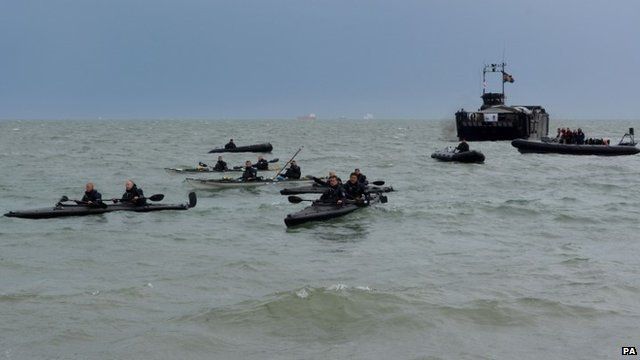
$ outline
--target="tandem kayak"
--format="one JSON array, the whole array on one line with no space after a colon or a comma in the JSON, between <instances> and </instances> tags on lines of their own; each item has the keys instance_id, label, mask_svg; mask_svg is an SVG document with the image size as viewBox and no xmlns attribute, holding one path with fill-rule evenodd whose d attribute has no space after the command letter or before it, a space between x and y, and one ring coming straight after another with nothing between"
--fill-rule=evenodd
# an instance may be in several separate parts
<instances>
[{"instance_id":1,"label":"tandem kayak","mask_svg":"<svg viewBox=\"0 0 640 360\"><path fill-rule=\"evenodd\" d=\"M293 188L286 188L280 191L281 196L282 195L310 194L321 194L326 191L327 187L319 184L313 184L313 185L297 187ZM394 191L393 187L387 186L367 186L366 189L367 192L375 193L384 192L390 192Z\"/></svg>"},{"instance_id":2,"label":"tandem kayak","mask_svg":"<svg viewBox=\"0 0 640 360\"><path fill-rule=\"evenodd\" d=\"M233 153L248 152L265 153L269 153L273 150L273 146L269 143L262 143L264 144L259 144L244 146L239 146L233 149L216 148L209 151L209 153L222 153L229 152Z\"/></svg>"},{"instance_id":3,"label":"tandem kayak","mask_svg":"<svg viewBox=\"0 0 640 360\"><path fill-rule=\"evenodd\" d=\"M284 220L287 227L294 226L313 221L322 221L343 216L362 208L380 202L386 202L387 200L386 196L378 194L371 194L369 202L361 203L357 203L350 201L340 206L333 203L328 203L316 201L310 206L305 208L298 212L292 214L288 214Z\"/></svg>"},{"instance_id":4,"label":"tandem kayak","mask_svg":"<svg viewBox=\"0 0 640 360\"><path fill-rule=\"evenodd\" d=\"M67 205L59 204L53 207L8 212L3 216L32 219L41 219L62 217L77 216L95 215L118 211L144 212L148 212L170 210L186 210L196 206L197 198L195 192L189 193L189 202L185 204L149 204L138 206L126 203L120 203L109 205L105 207L96 207L84 205Z\"/></svg>"},{"instance_id":5,"label":"tandem kayak","mask_svg":"<svg viewBox=\"0 0 640 360\"><path fill-rule=\"evenodd\" d=\"M638 154L640 151L634 144L624 145L590 145L564 144L553 142L532 141L521 139L512 140L512 146L516 147L520 153L555 153L560 154L583 155L613 156L630 155Z\"/></svg>"},{"instance_id":6,"label":"tandem kayak","mask_svg":"<svg viewBox=\"0 0 640 360\"><path fill-rule=\"evenodd\" d=\"M308 183L312 181L312 177L307 176L300 179L289 180L289 179L282 180L270 179L262 179L251 181L242 181L238 179L208 179L188 178L184 180L193 187L199 189L214 189L237 188L246 188L262 186L273 184L285 184Z\"/></svg>"},{"instance_id":7,"label":"tandem kayak","mask_svg":"<svg viewBox=\"0 0 640 360\"><path fill-rule=\"evenodd\" d=\"M485 155L478 151L473 150L475 151L456 152L450 149L435 151L431 156L431 157L438 160L448 162L474 163L483 163L485 159Z\"/></svg>"}]
</instances>

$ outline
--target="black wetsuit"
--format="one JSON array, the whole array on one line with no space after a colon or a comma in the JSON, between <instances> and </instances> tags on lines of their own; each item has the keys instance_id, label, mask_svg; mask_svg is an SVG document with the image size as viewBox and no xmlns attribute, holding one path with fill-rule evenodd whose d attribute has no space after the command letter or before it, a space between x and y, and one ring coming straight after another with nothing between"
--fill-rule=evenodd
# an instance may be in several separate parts
<instances>
[{"instance_id":1,"label":"black wetsuit","mask_svg":"<svg viewBox=\"0 0 640 360\"><path fill-rule=\"evenodd\" d=\"M257 179L257 171L255 168L251 167L245 167L245 169L242 175L242 180L245 181L252 181Z\"/></svg>"},{"instance_id":2,"label":"black wetsuit","mask_svg":"<svg viewBox=\"0 0 640 360\"><path fill-rule=\"evenodd\" d=\"M301 170L299 166L295 165L291 165L286 171L284 175L285 178L292 179L300 179L301 175Z\"/></svg>"},{"instance_id":3,"label":"black wetsuit","mask_svg":"<svg viewBox=\"0 0 640 360\"><path fill-rule=\"evenodd\" d=\"M144 197L143 190L138 188L137 185L134 184L131 190L126 190L121 199L119 200L122 202L131 202L138 206L147 204L146 203L146 199L144 199ZM138 197L140 199L135 200L134 199L133 201L134 197Z\"/></svg>"},{"instance_id":4,"label":"black wetsuit","mask_svg":"<svg viewBox=\"0 0 640 360\"><path fill-rule=\"evenodd\" d=\"M268 170L269 166L269 162L267 160L263 159L261 159L255 164L254 165L255 168L259 170Z\"/></svg>"},{"instance_id":5,"label":"black wetsuit","mask_svg":"<svg viewBox=\"0 0 640 360\"><path fill-rule=\"evenodd\" d=\"M236 147L235 143L231 142L230 142L226 144L224 148L227 150L234 149L236 149Z\"/></svg>"},{"instance_id":6,"label":"black wetsuit","mask_svg":"<svg viewBox=\"0 0 640 360\"><path fill-rule=\"evenodd\" d=\"M344 200L346 199L346 195L342 186L342 185L339 184L333 187L331 186L330 185L327 189L322 195L320 198L321 201L335 203L340 200Z\"/></svg>"},{"instance_id":7,"label":"black wetsuit","mask_svg":"<svg viewBox=\"0 0 640 360\"><path fill-rule=\"evenodd\" d=\"M223 171L228 170L227 164L226 162L222 160L218 160L215 165L213 169L217 171Z\"/></svg>"},{"instance_id":8,"label":"black wetsuit","mask_svg":"<svg viewBox=\"0 0 640 360\"><path fill-rule=\"evenodd\" d=\"M346 196L349 199L357 199L365 195L366 190L366 186L362 183L358 181L355 184L350 181L347 181L346 183L342 185Z\"/></svg>"},{"instance_id":9,"label":"black wetsuit","mask_svg":"<svg viewBox=\"0 0 640 360\"><path fill-rule=\"evenodd\" d=\"M470 149L468 143L464 142L462 142L455 148L460 152L466 152L470 151Z\"/></svg>"},{"instance_id":10,"label":"black wetsuit","mask_svg":"<svg viewBox=\"0 0 640 360\"><path fill-rule=\"evenodd\" d=\"M367 185L368 183L366 176L363 174L361 172L358 176L358 182L364 185Z\"/></svg>"},{"instance_id":11,"label":"black wetsuit","mask_svg":"<svg viewBox=\"0 0 640 360\"><path fill-rule=\"evenodd\" d=\"M90 193L85 191L84 195L81 200L83 202L89 202L98 203L102 202L102 196L97 190L93 189Z\"/></svg>"}]
</instances>

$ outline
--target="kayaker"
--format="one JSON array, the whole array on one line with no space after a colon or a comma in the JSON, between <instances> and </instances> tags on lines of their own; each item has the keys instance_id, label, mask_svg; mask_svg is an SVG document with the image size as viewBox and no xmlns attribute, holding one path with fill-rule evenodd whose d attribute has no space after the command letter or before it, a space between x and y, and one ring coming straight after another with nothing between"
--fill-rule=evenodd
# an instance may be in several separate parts
<instances>
[{"instance_id":1,"label":"kayaker","mask_svg":"<svg viewBox=\"0 0 640 360\"><path fill-rule=\"evenodd\" d=\"M346 198L346 196L342 185L338 181L337 176L331 176L328 181L328 187L326 191L322 195L320 198L320 201L332 203L341 204Z\"/></svg>"},{"instance_id":2,"label":"kayaker","mask_svg":"<svg viewBox=\"0 0 640 360\"><path fill-rule=\"evenodd\" d=\"M463 153L461 152L466 152L470 151L470 149L468 143L464 140L466 139L462 139L458 146L456 148L457 152Z\"/></svg>"},{"instance_id":3,"label":"kayaker","mask_svg":"<svg viewBox=\"0 0 640 360\"><path fill-rule=\"evenodd\" d=\"M95 188L94 183L90 182L85 185L85 191L84 195L80 201L89 205L93 205L98 204L102 202L102 196Z\"/></svg>"},{"instance_id":4,"label":"kayaker","mask_svg":"<svg viewBox=\"0 0 640 360\"><path fill-rule=\"evenodd\" d=\"M138 188L136 184L131 180L127 180L125 183L125 192L120 199L112 199L114 203L121 202L129 202L134 204L138 206L145 205L146 203L142 189Z\"/></svg>"},{"instance_id":5,"label":"kayaker","mask_svg":"<svg viewBox=\"0 0 640 360\"><path fill-rule=\"evenodd\" d=\"M269 162L262 156L259 156L257 163L253 166L258 170L268 170L269 166Z\"/></svg>"},{"instance_id":6,"label":"kayaker","mask_svg":"<svg viewBox=\"0 0 640 360\"><path fill-rule=\"evenodd\" d=\"M228 167L226 162L224 161L223 160L222 156L218 156L218 159L213 169L217 171L224 171L228 170Z\"/></svg>"},{"instance_id":7,"label":"kayaker","mask_svg":"<svg viewBox=\"0 0 640 360\"><path fill-rule=\"evenodd\" d=\"M247 160L245 163L245 169L240 179L243 181L253 181L257 179L257 171L252 165L251 161Z\"/></svg>"},{"instance_id":8,"label":"kayaker","mask_svg":"<svg viewBox=\"0 0 640 360\"><path fill-rule=\"evenodd\" d=\"M365 175L361 173L360 169L358 168L357 167L354 171L354 172L357 176L358 177L358 181L364 185L367 185L368 183L368 182Z\"/></svg>"},{"instance_id":9,"label":"kayaker","mask_svg":"<svg viewBox=\"0 0 640 360\"><path fill-rule=\"evenodd\" d=\"M234 139L230 139L229 141L230 142L226 144L224 148L227 150L229 150L236 149L236 145L233 140Z\"/></svg>"},{"instance_id":10,"label":"kayaker","mask_svg":"<svg viewBox=\"0 0 640 360\"><path fill-rule=\"evenodd\" d=\"M366 186L360 182L356 173L355 172L350 174L350 178L343 186L346 197L353 200L361 199L366 193Z\"/></svg>"},{"instance_id":11,"label":"kayaker","mask_svg":"<svg viewBox=\"0 0 640 360\"><path fill-rule=\"evenodd\" d=\"M315 181L314 182L322 186L329 186L328 180L332 177L336 177L336 180L337 178L339 184L343 184L342 183L341 179L337 176L335 171L329 171L329 174L326 181L320 178L314 177L311 178Z\"/></svg>"},{"instance_id":12,"label":"kayaker","mask_svg":"<svg viewBox=\"0 0 640 360\"><path fill-rule=\"evenodd\" d=\"M292 160L289 167L284 174L280 176L283 179L300 179L301 177L301 169L297 164L295 160Z\"/></svg>"}]
</instances>

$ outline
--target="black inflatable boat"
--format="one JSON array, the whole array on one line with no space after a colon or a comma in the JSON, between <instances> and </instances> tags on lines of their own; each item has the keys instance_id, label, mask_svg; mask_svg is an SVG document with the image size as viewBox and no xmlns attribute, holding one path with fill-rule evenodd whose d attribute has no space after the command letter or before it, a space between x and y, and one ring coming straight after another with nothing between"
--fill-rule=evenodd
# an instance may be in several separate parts
<instances>
[{"instance_id":1,"label":"black inflatable boat","mask_svg":"<svg viewBox=\"0 0 640 360\"><path fill-rule=\"evenodd\" d=\"M629 127L629 132L625 134L617 145L599 144L595 145L589 144L566 144L557 142L546 138L541 141L532 141L521 139L513 140L511 144L515 147L522 153L555 153L560 154L583 155L613 156L632 155L640 153L640 149L636 147L636 143L634 137L634 129Z\"/></svg>"},{"instance_id":2,"label":"black inflatable boat","mask_svg":"<svg viewBox=\"0 0 640 360\"><path fill-rule=\"evenodd\" d=\"M273 146L269 143L262 143L264 144L259 144L244 146L239 146L233 149L216 148L209 151L209 153L222 153L229 152L233 153L248 152L265 153L269 153L273 150Z\"/></svg>"},{"instance_id":3,"label":"black inflatable boat","mask_svg":"<svg viewBox=\"0 0 640 360\"><path fill-rule=\"evenodd\" d=\"M326 190L328 188L319 184L312 184L314 185L296 187L294 188L287 188L280 190L280 194L283 195L312 194L323 194ZM393 187L387 186L367 186L366 189L367 192L375 193L384 192L390 192L394 191Z\"/></svg>"},{"instance_id":4,"label":"black inflatable boat","mask_svg":"<svg viewBox=\"0 0 640 360\"><path fill-rule=\"evenodd\" d=\"M452 149L447 149L434 152L431 157L438 160L448 162L474 163L483 163L485 159L485 155L478 151L473 151L457 152Z\"/></svg>"}]
</instances>

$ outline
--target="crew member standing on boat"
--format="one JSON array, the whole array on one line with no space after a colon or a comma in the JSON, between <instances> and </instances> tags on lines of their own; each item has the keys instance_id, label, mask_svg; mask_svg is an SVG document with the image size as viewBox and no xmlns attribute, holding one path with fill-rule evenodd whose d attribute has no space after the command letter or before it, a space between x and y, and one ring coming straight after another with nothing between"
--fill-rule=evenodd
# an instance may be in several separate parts
<instances>
[{"instance_id":1,"label":"crew member standing on boat","mask_svg":"<svg viewBox=\"0 0 640 360\"><path fill-rule=\"evenodd\" d=\"M241 180L244 181L253 181L257 179L257 171L252 165L251 161L246 160L245 165L245 169L242 175Z\"/></svg>"},{"instance_id":2,"label":"crew member standing on boat","mask_svg":"<svg viewBox=\"0 0 640 360\"><path fill-rule=\"evenodd\" d=\"M213 169L216 171L224 171L228 170L228 167L226 162L224 161L223 160L222 156L218 156L218 159Z\"/></svg>"},{"instance_id":3,"label":"crew member standing on boat","mask_svg":"<svg viewBox=\"0 0 640 360\"><path fill-rule=\"evenodd\" d=\"M234 139L230 139L229 141L230 142L226 144L224 148L227 150L231 150L236 149L236 145L233 140Z\"/></svg>"},{"instance_id":4,"label":"crew member standing on boat","mask_svg":"<svg viewBox=\"0 0 640 360\"><path fill-rule=\"evenodd\" d=\"M462 139L458 146L456 148L457 152L461 153L470 151L470 149L468 143L464 140L466 139Z\"/></svg>"},{"instance_id":5,"label":"crew member standing on boat","mask_svg":"<svg viewBox=\"0 0 640 360\"><path fill-rule=\"evenodd\" d=\"M82 197L81 201L89 205L93 205L98 204L102 202L102 196L95 188L94 183L90 182L86 184L84 196Z\"/></svg>"}]
</instances>

